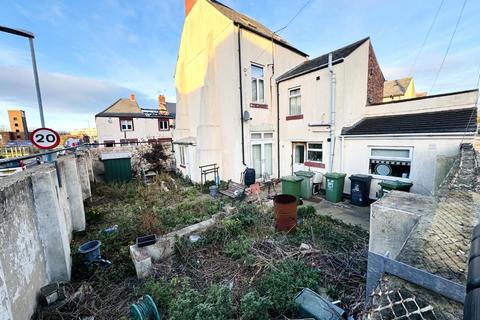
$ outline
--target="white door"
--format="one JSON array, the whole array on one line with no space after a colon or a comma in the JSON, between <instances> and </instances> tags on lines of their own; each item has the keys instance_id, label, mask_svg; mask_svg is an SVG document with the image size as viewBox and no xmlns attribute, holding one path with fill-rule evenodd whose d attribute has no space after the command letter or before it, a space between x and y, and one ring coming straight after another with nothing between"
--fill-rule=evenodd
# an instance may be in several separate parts
<instances>
[{"instance_id":1,"label":"white door","mask_svg":"<svg viewBox=\"0 0 480 320\"><path fill-rule=\"evenodd\" d=\"M264 174L268 174L268 176L272 176L272 154L273 144L270 142L259 142L257 143L252 143L252 165L255 170L256 179L263 178Z\"/></svg>"},{"instance_id":2,"label":"white door","mask_svg":"<svg viewBox=\"0 0 480 320\"><path fill-rule=\"evenodd\" d=\"M293 163L293 172L299 171L301 170L305 170L305 166L304 164L306 156L306 144L304 143L293 143L293 153L292 157Z\"/></svg>"}]
</instances>

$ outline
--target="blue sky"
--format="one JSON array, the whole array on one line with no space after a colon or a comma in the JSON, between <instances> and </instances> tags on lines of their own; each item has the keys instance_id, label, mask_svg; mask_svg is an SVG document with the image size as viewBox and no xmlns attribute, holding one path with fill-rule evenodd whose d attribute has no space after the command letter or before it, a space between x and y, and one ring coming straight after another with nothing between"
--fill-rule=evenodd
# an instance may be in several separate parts
<instances>
[{"instance_id":1,"label":"blue sky","mask_svg":"<svg viewBox=\"0 0 480 320\"><path fill-rule=\"evenodd\" d=\"M168 101L175 101L175 88L173 76L184 16L183 0L98 0L73 1L43 0L17 1L1 0L0 24L32 31L36 36L36 50L47 126L60 130L94 126L94 114L102 110L119 98L135 92L142 107L154 107L156 96L161 93L166 95ZM289 42L314 57L370 35L378 60L387 79L408 76L441 0L408 1L358 0L312 0L303 12L280 34ZM26 110L30 128L39 126L39 122L28 43L26 39L0 33L0 126L7 126L7 108L21 108ZM469 0L442 71L432 93L455 91L474 88L480 68L480 24L478 20L480 1ZM429 91L446 49L464 0L445 0L435 25L413 71L418 91ZM304 0L223 0L224 3L264 24L273 30L281 28L305 2Z\"/></svg>"}]
</instances>

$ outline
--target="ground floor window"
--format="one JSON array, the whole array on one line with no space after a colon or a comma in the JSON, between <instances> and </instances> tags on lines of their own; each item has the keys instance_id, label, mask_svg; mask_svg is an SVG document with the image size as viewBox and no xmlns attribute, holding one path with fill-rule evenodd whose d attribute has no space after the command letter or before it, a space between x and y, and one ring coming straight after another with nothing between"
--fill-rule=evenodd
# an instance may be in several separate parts
<instances>
[{"instance_id":1,"label":"ground floor window","mask_svg":"<svg viewBox=\"0 0 480 320\"><path fill-rule=\"evenodd\" d=\"M115 141L113 140L105 140L104 143L105 147L114 147L115 143Z\"/></svg>"},{"instance_id":2,"label":"ground floor window","mask_svg":"<svg viewBox=\"0 0 480 320\"><path fill-rule=\"evenodd\" d=\"M307 146L307 160L313 162L322 162L323 160L323 146L321 142L315 142L313 143L308 143Z\"/></svg>"},{"instance_id":3,"label":"ground floor window","mask_svg":"<svg viewBox=\"0 0 480 320\"><path fill-rule=\"evenodd\" d=\"M184 167L186 166L185 159L185 148L187 148L183 145L180 145L179 147L179 151L180 165Z\"/></svg>"},{"instance_id":4,"label":"ground floor window","mask_svg":"<svg viewBox=\"0 0 480 320\"><path fill-rule=\"evenodd\" d=\"M369 173L382 176L388 176L402 178L410 178L412 158L412 153L413 149L409 147L408 148L378 147L370 147L369 169Z\"/></svg>"}]
</instances>

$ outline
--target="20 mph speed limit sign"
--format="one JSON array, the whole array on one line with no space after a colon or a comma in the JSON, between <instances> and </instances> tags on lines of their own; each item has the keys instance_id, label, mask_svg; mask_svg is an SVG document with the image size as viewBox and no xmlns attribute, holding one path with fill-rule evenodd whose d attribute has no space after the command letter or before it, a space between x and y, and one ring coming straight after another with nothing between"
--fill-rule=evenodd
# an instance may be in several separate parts
<instances>
[{"instance_id":1,"label":"20 mph speed limit sign","mask_svg":"<svg viewBox=\"0 0 480 320\"><path fill-rule=\"evenodd\" d=\"M51 129L47 128L38 128L31 133L30 138L31 141L34 146L41 149L52 149L59 145L60 141L60 137L58 133L55 131Z\"/></svg>"}]
</instances>

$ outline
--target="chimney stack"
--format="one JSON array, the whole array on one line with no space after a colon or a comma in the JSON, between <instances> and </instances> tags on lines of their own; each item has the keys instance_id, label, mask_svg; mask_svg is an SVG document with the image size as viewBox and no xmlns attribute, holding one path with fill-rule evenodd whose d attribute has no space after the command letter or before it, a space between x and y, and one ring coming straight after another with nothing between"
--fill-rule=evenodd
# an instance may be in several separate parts
<instances>
[{"instance_id":1,"label":"chimney stack","mask_svg":"<svg viewBox=\"0 0 480 320\"><path fill-rule=\"evenodd\" d=\"M196 1L197 0L185 0L185 16L187 16L194 5L195 5Z\"/></svg>"},{"instance_id":2,"label":"chimney stack","mask_svg":"<svg viewBox=\"0 0 480 320\"><path fill-rule=\"evenodd\" d=\"M169 115L169 114L166 103L166 99L164 95L159 95L158 98L158 105L159 111L161 115Z\"/></svg>"},{"instance_id":3,"label":"chimney stack","mask_svg":"<svg viewBox=\"0 0 480 320\"><path fill-rule=\"evenodd\" d=\"M135 99L135 94L131 93L133 94L130 94L130 100L133 102L137 101Z\"/></svg>"}]
</instances>

